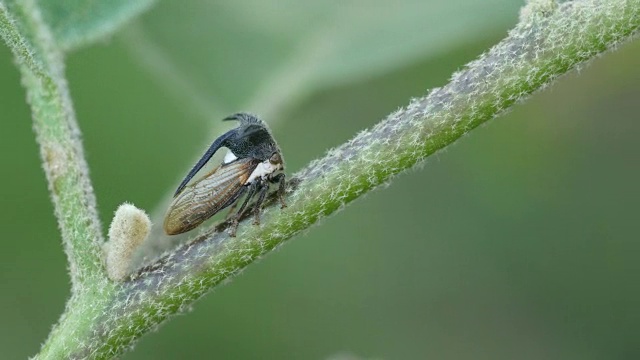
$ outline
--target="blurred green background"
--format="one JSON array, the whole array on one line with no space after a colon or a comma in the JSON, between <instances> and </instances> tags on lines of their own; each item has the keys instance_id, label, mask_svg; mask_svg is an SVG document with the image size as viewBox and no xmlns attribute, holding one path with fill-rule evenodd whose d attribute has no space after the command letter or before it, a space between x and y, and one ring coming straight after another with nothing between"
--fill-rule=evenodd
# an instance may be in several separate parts
<instances>
[{"instance_id":1,"label":"blurred green background","mask_svg":"<svg viewBox=\"0 0 640 360\"><path fill-rule=\"evenodd\" d=\"M640 102L640 40L625 45L562 79L539 94L429 159L424 167L395 178L389 187L366 196L252 266L240 276L196 303L193 312L177 317L143 339L124 359L220 358L225 359L326 359L349 355L379 359L640 359L640 303L638 214L640 174L638 141ZM272 126L292 173L428 89L445 84L452 73L500 40L516 22L521 0L472 0L380 2L260 2L256 0L225 5L212 2L162 2L107 41L75 52L68 57L67 72L105 231L116 205L128 200L152 213L208 143L219 134L218 120L232 111L246 110L262 114ZM35 354L63 309L70 290L66 265L18 73L6 45L0 48L0 150L3 245L0 255L0 347L3 359L19 359Z\"/></svg>"}]
</instances>

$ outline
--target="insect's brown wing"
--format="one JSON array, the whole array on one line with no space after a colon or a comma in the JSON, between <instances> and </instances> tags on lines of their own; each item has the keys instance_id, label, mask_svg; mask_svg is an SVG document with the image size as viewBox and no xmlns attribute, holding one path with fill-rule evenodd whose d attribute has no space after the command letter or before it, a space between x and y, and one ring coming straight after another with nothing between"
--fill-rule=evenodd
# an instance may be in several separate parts
<instances>
[{"instance_id":1,"label":"insect's brown wing","mask_svg":"<svg viewBox=\"0 0 640 360\"><path fill-rule=\"evenodd\" d=\"M183 189L180 193L176 195L168 210L164 223L165 232L170 235L179 234L193 229L218 212L234 203L244 192L247 187L242 187L258 164L259 160L248 158L244 158L219 166L199 180Z\"/></svg>"}]
</instances>

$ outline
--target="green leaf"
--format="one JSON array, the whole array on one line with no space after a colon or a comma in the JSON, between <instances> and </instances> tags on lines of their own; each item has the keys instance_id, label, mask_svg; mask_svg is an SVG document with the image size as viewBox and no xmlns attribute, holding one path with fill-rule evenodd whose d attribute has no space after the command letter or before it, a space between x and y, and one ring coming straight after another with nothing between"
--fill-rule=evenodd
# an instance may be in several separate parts
<instances>
[{"instance_id":1,"label":"green leaf","mask_svg":"<svg viewBox=\"0 0 640 360\"><path fill-rule=\"evenodd\" d=\"M45 20L49 25L58 44L62 49L69 50L90 43L113 33L124 24L149 8L154 4L156 0L65 0L61 1L39 0L38 4Z\"/></svg>"}]
</instances>

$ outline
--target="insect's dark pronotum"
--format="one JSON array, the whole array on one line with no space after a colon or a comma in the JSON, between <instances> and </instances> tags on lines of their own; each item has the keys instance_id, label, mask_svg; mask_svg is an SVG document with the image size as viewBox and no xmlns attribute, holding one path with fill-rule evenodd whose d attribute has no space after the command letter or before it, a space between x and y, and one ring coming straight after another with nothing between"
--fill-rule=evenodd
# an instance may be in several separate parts
<instances>
[{"instance_id":1,"label":"insect's dark pronotum","mask_svg":"<svg viewBox=\"0 0 640 360\"><path fill-rule=\"evenodd\" d=\"M240 126L227 132L215 140L206 152L184 179L177 189L164 221L164 229L167 234L172 235L183 233L193 229L223 209L236 204L242 195L246 196L239 209L231 219L229 234L234 237L238 222L246 210L250 199L258 197L253 207L254 215L254 224L258 224L261 208L271 184L278 184L278 193L282 207L285 207L284 198L285 184L284 163L280 150L265 123L253 115L245 113L238 113L223 119L240 121ZM202 169L220 147L226 147L228 151L221 165L191 184L187 185L197 172Z\"/></svg>"}]
</instances>

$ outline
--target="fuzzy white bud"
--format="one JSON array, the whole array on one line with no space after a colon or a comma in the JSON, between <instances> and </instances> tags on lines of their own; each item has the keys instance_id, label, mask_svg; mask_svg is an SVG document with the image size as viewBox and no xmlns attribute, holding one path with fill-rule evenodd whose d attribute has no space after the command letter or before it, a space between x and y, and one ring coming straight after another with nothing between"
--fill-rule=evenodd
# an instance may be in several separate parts
<instances>
[{"instance_id":1,"label":"fuzzy white bud","mask_svg":"<svg viewBox=\"0 0 640 360\"><path fill-rule=\"evenodd\" d=\"M105 245L106 261L106 267L109 278L115 281L122 281L129 274L134 252L145 240L148 236L151 228L151 222L147 214L142 210L131 204L123 203L117 209L109 229L108 236L109 240Z\"/></svg>"}]
</instances>

